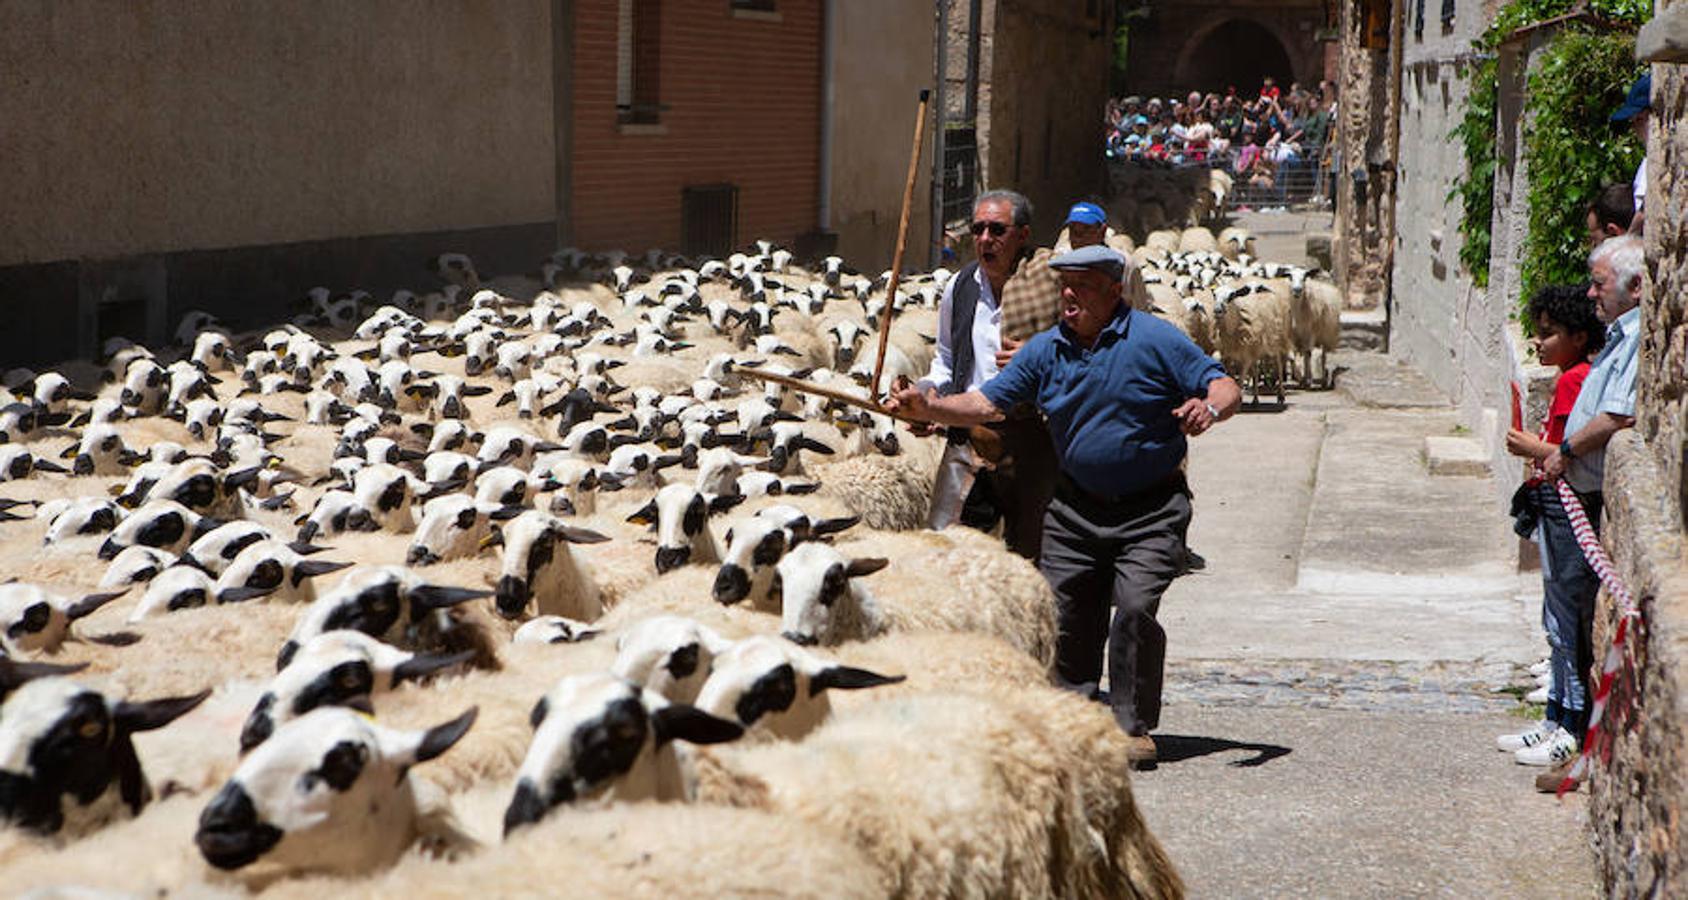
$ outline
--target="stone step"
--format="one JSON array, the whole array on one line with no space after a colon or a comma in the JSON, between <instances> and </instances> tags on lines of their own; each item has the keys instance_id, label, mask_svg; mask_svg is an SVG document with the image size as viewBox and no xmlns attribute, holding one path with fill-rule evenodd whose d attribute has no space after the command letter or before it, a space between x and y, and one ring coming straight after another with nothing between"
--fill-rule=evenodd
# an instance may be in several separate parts
<instances>
[{"instance_id":1,"label":"stone step","mask_svg":"<svg viewBox=\"0 0 1688 900\"><path fill-rule=\"evenodd\" d=\"M1489 456L1481 443L1470 438L1441 435L1432 435L1425 438L1424 455L1430 474L1441 476L1469 476L1486 477L1491 473Z\"/></svg>"}]
</instances>

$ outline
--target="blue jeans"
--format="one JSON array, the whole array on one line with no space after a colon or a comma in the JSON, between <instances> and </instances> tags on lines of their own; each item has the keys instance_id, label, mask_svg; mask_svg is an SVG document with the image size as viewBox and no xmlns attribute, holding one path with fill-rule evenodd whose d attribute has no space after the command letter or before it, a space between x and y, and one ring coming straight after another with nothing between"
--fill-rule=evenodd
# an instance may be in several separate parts
<instances>
[{"instance_id":1,"label":"blue jeans","mask_svg":"<svg viewBox=\"0 0 1688 900\"><path fill-rule=\"evenodd\" d=\"M1540 507L1540 545L1544 588L1543 623L1550 649L1551 682L1547 718L1581 738L1587 727L1590 702L1589 680L1594 660L1592 630L1599 580L1581 552L1556 488L1546 483L1534 488ZM1601 510L1601 495L1597 492L1579 496L1591 523L1598 533Z\"/></svg>"}]
</instances>

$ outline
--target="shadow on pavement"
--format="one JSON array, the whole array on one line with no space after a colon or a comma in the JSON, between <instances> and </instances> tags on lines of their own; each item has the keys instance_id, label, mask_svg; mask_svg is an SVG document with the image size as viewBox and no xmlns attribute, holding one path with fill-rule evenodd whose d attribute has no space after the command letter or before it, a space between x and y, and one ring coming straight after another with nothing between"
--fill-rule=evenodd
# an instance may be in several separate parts
<instances>
[{"instance_id":1,"label":"shadow on pavement","mask_svg":"<svg viewBox=\"0 0 1688 900\"><path fill-rule=\"evenodd\" d=\"M1158 764L1170 764L1216 753L1235 751L1246 751L1256 755L1229 763L1234 767L1257 767L1292 753L1290 748L1270 744L1248 743L1219 738L1180 735L1154 734L1154 740L1157 750Z\"/></svg>"}]
</instances>

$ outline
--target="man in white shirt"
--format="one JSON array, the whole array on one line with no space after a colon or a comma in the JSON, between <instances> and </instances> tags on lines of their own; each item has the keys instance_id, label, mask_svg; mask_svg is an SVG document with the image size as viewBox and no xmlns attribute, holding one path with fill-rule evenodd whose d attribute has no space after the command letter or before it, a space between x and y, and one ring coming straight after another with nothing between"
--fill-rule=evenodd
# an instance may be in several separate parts
<instances>
[{"instance_id":1,"label":"man in white shirt","mask_svg":"<svg viewBox=\"0 0 1688 900\"><path fill-rule=\"evenodd\" d=\"M1642 75L1632 86L1623 105L1612 115L1611 120L1614 124L1628 123L1645 150L1647 145L1650 122L1650 102L1651 80L1650 73ZM1647 162L1644 156L1633 179L1632 186L1634 213L1630 232L1638 235L1642 230L1647 177Z\"/></svg>"},{"instance_id":2,"label":"man in white shirt","mask_svg":"<svg viewBox=\"0 0 1688 900\"><path fill-rule=\"evenodd\" d=\"M915 386L934 397L965 393L992 379L1020 347L1020 341L1004 339L1002 301L1006 286L1022 265L1030 248L1031 204L1022 194L996 189L981 195L975 202L971 227L978 262L962 268L947 284L940 304L937 342L931 369ZM1005 541L1010 550L1035 561L1041 541L1041 520L1054 484L1053 451L1045 426L1035 411L1021 411L996 426L1009 457L986 473L966 442L965 431L952 430L940 467L928 524L937 530L957 523L989 531L1002 520Z\"/></svg>"}]
</instances>

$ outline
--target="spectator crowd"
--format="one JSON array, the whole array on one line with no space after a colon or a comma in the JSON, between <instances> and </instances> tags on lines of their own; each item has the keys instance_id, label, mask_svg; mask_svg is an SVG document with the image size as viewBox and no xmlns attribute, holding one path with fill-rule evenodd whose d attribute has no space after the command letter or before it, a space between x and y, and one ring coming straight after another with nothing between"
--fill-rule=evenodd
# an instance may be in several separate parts
<instances>
[{"instance_id":1,"label":"spectator crowd","mask_svg":"<svg viewBox=\"0 0 1688 900\"><path fill-rule=\"evenodd\" d=\"M1326 81L1310 91L1293 82L1286 92L1267 76L1257 94L1245 97L1233 85L1223 94L1193 91L1183 98L1143 98L1134 96L1110 100L1106 112L1106 157L1116 162L1166 166L1201 166L1226 169L1234 175L1243 197L1282 202L1323 194L1330 166L1329 147L1336 114L1336 85Z\"/></svg>"}]
</instances>

